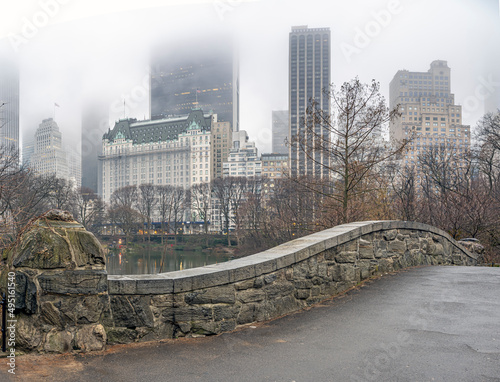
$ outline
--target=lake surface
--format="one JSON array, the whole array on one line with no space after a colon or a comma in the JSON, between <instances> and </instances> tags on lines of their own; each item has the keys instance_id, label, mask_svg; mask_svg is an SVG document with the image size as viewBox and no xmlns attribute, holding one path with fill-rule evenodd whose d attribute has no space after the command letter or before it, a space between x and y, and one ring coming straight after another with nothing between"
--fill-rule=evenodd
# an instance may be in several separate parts
<instances>
[{"instance_id":1,"label":"lake surface","mask_svg":"<svg viewBox=\"0 0 500 382\"><path fill-rule=\"evenodd\" d=\"M164 255L162 255L163 250L143 249L128 249L117 251L110 251L106 256L106 267L108 274L113 275L152 274L174 271L198 267L228 261L230 256L226 255L216 254L199 251L179 251L168 249Z\"/></svg>"}]
</instances>

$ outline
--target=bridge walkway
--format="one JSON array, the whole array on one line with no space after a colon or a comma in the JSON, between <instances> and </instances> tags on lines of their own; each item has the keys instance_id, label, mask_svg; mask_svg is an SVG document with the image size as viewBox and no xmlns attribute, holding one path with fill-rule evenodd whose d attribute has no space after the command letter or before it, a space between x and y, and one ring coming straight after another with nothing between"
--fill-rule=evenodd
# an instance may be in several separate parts
<instances>
[{"instance_id":1,"label":"bridge walkway","mask_svg":"<svg viewBox=\"0 0 500 382\"><path fill-rule=\"evenodd\" d=\"M234 332L212 337L188 339L168 340L161 342L116 346L102 353L81 355L23 356L17 359L17 375L13 379L5 372L5 364L0 365L0 381L137 381L216 382L276 381L280 382L331 381L500 381L500 268L443 266L414 268L383 276L351 291L306 310L271 321L247 326Z\"/></svg>"}]
</instances>

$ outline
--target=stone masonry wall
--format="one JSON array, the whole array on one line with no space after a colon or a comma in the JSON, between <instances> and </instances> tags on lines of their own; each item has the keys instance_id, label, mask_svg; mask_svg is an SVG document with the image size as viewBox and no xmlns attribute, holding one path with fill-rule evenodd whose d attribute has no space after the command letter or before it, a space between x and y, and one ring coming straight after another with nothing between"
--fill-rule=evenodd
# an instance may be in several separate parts
<instances>
[{"instance_id":1,"label":"stone masonry wall","mask_svg":"<svg viewBox=\"0 0 500 382\"><path fill-rule=\"evenodd\" d=\"M232 330L238 325L271 319L306 307L346 290L369 277L407 267L421 265L477 265L480 255L467 251L442 230L415 222L385 221L353 223L340 226L298 239L255 255L225 263L181 271L154 275L128 276L108 276L108 286L110 309L103 314L102 321L107 333L108 343L120 343L187 336L192 337L216 334Z\"/></svg>"}]
</instances>

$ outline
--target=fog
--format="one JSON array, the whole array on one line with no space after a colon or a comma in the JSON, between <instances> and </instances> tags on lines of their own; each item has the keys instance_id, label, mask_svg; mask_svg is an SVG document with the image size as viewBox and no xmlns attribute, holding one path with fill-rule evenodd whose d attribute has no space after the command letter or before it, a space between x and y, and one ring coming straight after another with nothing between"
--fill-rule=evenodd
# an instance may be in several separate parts
<instances>
[{"instance_id":1,"label":"fog","mask_svg":"<svg viewBox=\"0 0 500 382\"><path fill-rule=\"evenodd\" d=\"M364 82L374 79L380 82L383 95L388 99L390 82L397 70L426 71L434 59L446 60L451 69L451 87L457 103L463 105L464 124L475 125L483 113L500 106L500 20L498 0L388 0L230 1L154 1L41 0L17 2L0 1L0 24L1 54L16 57L20 64L20 126L22 138L32 135L43 119L54 116L63 134L63 141L80 151L81 112L83 103L104 103L109 110L109 127L113 127L114 121L121 117L149 118L149 60L152 50L164 43L184 39L198 41L214 30L232 34L238 43L240 70L240 128L247 131L251 139L256 141L261 153L271 151L271 111L288 109L288 39L291 26L330 27L332 39L332 81L338 85L357 76Z\"/></svg>"}]
</instances>

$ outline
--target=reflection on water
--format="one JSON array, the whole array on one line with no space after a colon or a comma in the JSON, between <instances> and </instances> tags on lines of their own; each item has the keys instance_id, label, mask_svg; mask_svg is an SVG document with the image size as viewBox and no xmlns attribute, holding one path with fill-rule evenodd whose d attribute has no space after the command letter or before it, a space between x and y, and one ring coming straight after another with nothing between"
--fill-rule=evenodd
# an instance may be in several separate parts
<instances>
[{"instance_id":1,"label":"reflection on water","mask_svg":"<svg viewBox=\"0 0 500 382\"><path fill-rule=\"evenodd\" d=\"M227 255L223 255L201 252L203 251L182 251L168 250L164 255L162 250L146 249L131 249L129 248L125 250L115 251L110 251L106 257L106 267L108 274L115 275L140 274L151 274L167 272L198 267L226 261L229 259Z\"/></svg>"}]
</instances>

